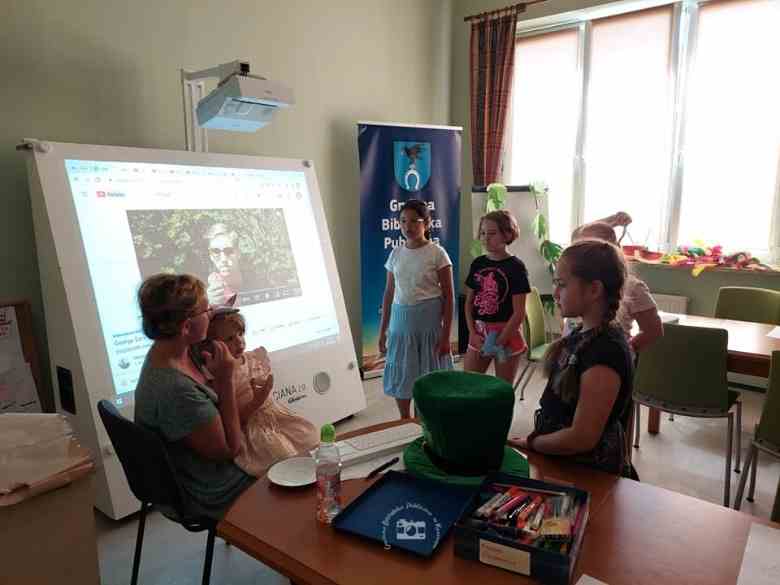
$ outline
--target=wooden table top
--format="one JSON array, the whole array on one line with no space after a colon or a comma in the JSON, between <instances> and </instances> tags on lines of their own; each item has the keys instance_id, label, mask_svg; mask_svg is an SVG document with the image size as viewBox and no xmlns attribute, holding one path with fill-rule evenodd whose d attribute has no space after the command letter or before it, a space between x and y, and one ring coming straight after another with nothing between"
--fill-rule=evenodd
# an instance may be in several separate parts
<instances>
[{"instance_id":1,"label":"wooden table top","mask_svg":"<svg viewBox=\"0 0 780 585\"><path fill-rule=\"evenodd\" d=\"M736 585L751 524L756 523L780 527L766 520L662 488L621 478L609 495L609 500L589 521L577 569L611 585Z\"/></svg>"},{"instance_id":2,"label":"wooden table top","mask_svg":"<svg viewBox=\"0 0 780 585\"><path fill-rule=\"evenodd\" d=\"M345 585L372 583L394 585L407 582L422 583L474 583L489 576L491 584L535 583L515 574L454 556L453 538L451 532L444 538L432 559L425 559L400 551L385 551L381 544L335 530L315 520L316 495L314 486L296 489L277 487L262 477L238 499L218 526L217 533L226 540L260 561L298 582L316 585L334 584ZM604 505L612 488L619 479L613 476L531 453L532 476L542 479L572 484L591 493L591 514ZM372 484L374 480L357 479L344 481L342 485L343 506L347 505ZM398 425L401 421L394 421L339 435L341 439Z\"/></svg>"},{"instance_id":3,"label":"wooden table top","mask_svg":"<svg viewBox=\"0 0 780 585\"><path fill-rule=\"evenodd\" d=\"M584 572L612 585L735 584L750 524L754 521L768 523L745 514L652 486L608 475L557 459L531 453L532 474L542 479L572 484L592 494L591 516L573 582ZM423 583L470 584L488 581L491 585L535 583L531 580L507 571L455 557L452 533L446 536L431 560L400 551L386 551L379 543L339 532L315 520L316 495L314 486L296 489L277 487L264 478L259 480L240 497L216 529L219 535L248 554L297 582L315 585L345 585ZM376 480L355 479L342 482L343 504L347 505ZM399 424L392 422L345 434L342 438Z\"/></svg>"},{"instance_id":4,"label":"wooden table top","mask_svg":"<svg viewBox=\"0 0 780 585\"><path fill-rule=\"evenodd\" d=\"M694 315L677 315L679 319L679 324L684 325L724 329L728 331L728 349L730 353L748 356L767 357L771 356L772 351L780 351L780 339L770 337L766 335L774 329L776 325L706 317Z\"/></svg>"}]
</instances>

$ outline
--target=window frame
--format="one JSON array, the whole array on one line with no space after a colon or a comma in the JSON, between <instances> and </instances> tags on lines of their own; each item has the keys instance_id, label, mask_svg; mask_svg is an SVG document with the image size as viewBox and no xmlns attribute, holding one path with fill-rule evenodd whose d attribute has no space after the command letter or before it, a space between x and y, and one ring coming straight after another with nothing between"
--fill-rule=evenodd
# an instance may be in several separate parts
<instances>
[{"instance_id":1,"label":"window frame","mask_svg":"<svg viewBox=\"0 0 780 585\"><path fill-rule=\"evenodd\" d=\"M664 218L661 228L660 247L665 252L677 249L682 203L685 155L685 135L687 114L689 82L696 51L700 5L723 0L627 0L621 2L540 18L517 22L516 40L569 29L578 29L577 73L579 77L578 122L574 159L572 163L573 183L571 221L573 226L581 225L584 221L586 160L584 153L587 137L587 109L590 83L592 20L663 6L673 5L670 54L673 95L673 106L670 132L672 137L668 188ZM770 235L767 244L769 258L762 259L780 263L780 152L778 154L774 201L771 211ZM510 105L501 175L509 178L512 174L511 166L514 120Z\"/></svg>"}]
</instances>

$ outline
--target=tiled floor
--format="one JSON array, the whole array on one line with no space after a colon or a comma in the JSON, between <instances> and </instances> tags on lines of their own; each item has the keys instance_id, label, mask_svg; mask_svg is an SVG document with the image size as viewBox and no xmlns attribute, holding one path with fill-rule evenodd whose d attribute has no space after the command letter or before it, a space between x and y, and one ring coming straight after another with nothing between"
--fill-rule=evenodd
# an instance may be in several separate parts
<instances>
[{"instance_id":1,"label":"tiled floor","mask_svg":"<svg viewBox=\"0 0 780 585\"><path fill-rule=\"evenodd\" d=\"M640 449L634 451L634 462L643 481L719 504L722 500L726 421L677 417L671 423L664 415L659 436L652 436L643 431ZM139 582L143 585L186 585L200 583L205 542L205 533L192 534L154 512L148 519ZM129 583L137 525L136 516L120 521L112 521L96 511L102 585L117 585ZM212 583L236 585L261 584L288 584L287 579L218 539L215 548ZM382 394L381 377L364 382L368 406L366 410L337 425L340 432L359 428L398 417L394 402ZM766 456L759 461L755 504L743 503L743 510L764 517L769 517L780 472L780 463ZM526 390L525 401L517 401L512 433L523 434L530 428L533 414L545 382L538 374ZM746 450L753 429L758 419L763 401L763 394L743 391L743 455ZM732 500L740 475L732 473ZM646 412L644 408L642 428L646 428Z\"/></svg>"}]
</instances>

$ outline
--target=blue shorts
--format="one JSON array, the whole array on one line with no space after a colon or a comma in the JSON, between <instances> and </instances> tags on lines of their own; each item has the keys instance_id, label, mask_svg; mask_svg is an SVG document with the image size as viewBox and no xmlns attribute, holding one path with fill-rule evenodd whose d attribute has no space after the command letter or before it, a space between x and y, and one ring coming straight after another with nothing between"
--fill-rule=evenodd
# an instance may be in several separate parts
<instances>
[{"instance_id":1,"label":"blue shorts","mask_svg":"<svg viewBox=\"0 0 780 585\"><path fill-rule=\"evenodd\" d=\"M411 399L414 382L421 376L436 370L450 370L454 367L451 354L440 356L437 349L441 333L442 311L442 298L434 298L412 305L392 305L387 337L387 351L383 381L384 394L401 399Z\"/></svg>"}]
</instances>

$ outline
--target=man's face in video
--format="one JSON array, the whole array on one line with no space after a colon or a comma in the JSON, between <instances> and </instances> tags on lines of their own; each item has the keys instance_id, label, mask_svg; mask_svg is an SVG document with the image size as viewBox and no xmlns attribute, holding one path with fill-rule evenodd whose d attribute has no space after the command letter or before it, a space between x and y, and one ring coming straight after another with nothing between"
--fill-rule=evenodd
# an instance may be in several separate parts
<instances>
[{"instance_id":1,"label":"man's face in video","mask_svg":"<svg viewBox=\"0 0 780 585\"><path fill-rule=\"evenodd\" d=\"M229 278L239 271L239 252L237 244L229 234L219 234L211 239L209 243L209 255L218 273L224 278Z\"/></svg>"}]
</instances>

